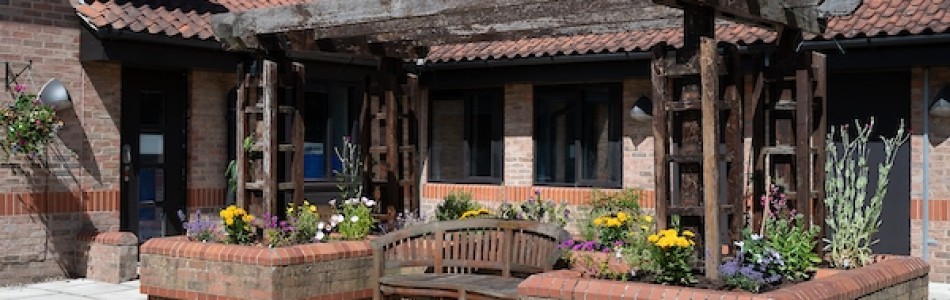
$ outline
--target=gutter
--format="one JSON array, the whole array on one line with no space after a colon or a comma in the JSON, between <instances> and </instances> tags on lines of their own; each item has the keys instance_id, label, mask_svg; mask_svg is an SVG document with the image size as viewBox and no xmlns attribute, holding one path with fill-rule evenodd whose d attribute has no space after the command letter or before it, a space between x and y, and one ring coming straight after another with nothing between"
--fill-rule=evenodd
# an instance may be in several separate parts
<instances>
[{"instance_id":1,"label":"gutter","mask_svg":"<svg viewBox=\"0 0 950 300\"><path fill-rule=\"evenodd\" d=\"M923 76L923 108L922 112L923 116L922 153L922 200L922 215L921 238L921 256L924 261L929 261L929 247L932 241L929 238L929 157L930 139L929 141L930 127L929 121L930 101L930 68L925 66Z\"/></svg>"},{"instance_id":2,"label":"gutter","mask_svg":"<svg viewBox=\"0 0 950 300\"><path fill-rule=\"evenodd\" d=\"M521 58L486 59L482 60L439 62L426 62L425 67L429 70L442 70L481 67L494 67L525 66L547 64L633 60L647 60L652 59L652 53L648 51L632 51L598 54L562 55L551 55L539 57ZM950 32L932 35L896 36L849 39L845 40L815 41L805 41L799 48L803 50L839 50L843 52L849 49L882 47L889 46L903 46L950 43ZM751 45L739 45L740 53L748 53L769 47L769 44L759 43Z\"/></svg>"}]
</instances>

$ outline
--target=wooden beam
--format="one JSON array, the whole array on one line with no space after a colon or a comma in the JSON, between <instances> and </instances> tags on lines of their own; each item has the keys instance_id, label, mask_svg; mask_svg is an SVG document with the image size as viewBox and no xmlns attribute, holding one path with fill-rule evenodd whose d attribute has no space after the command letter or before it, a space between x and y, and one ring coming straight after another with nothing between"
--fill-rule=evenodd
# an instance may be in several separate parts
<instances>
[{"instance_id":1,"label":"wooden beam","mask_svg":"<svg viewBox=\"0 0 950 300\"><path fill-rule=\"evenodd\" d=\"M266 213L274 214L277 210L277 202L276 202L278 191L277 178L278 174L277 157L278 152L277 113L277 108L279 103L277 103L278 77L277 63L269 60L264 60L262 81L263 85L263 113L264 131L262 135L263 143L264 147L263 152L264 183L263 192L263 212L257 212L257 216Z\"/></svg>"},{"instance_id":2,"label":"wooden beam","mask_svg":"<svg viewBox=\"0 0 950 300\"><path fill-rule=\"evenodd\" d=\"M701 6L713 8L723 18L753 25L769 27L775 29L784 27L795 28L814 33L822 33L825 27L825 20L818 17L817 0L761 0L727 1L691 0L653 0L654 3L681 8L688 6Z\"/></svg>"},{"instance_id":3,"label":"wooden beam","mask_svg":"<svg viewBox=\"0 0 950 300\"><path fill-rule=\"evenodd\" d=\"M652 72L651 81L652 79L653 119L654 160L656 223L657 229L665 229L667 225L667 210L670 193L669 162L667 160L669 145L669 139L667 127L667 119L666 104L672 96L665 73L666 47L665 42L655 46L653 50Z\"/></svg>"},{"instance_id":4,"label":"wooden beam","mask_svg":"<svg viewBox=\"0 0 950 300\"><path fill-rule=\"evenodd\" d=\"M811 184L813 179L812 150L812 137L811 133L812 125L812 118L813 84L810 69L804 69L796 70L796 102L795 133L796 155L795 153L796 187L797 197L796 201L797 211L806 215L812 215L811 203L813 202ZM809 223L804 226L810 226Z\"/></svg>"},{"instance_id":5,"label":"wooden beam","mask_svg":"<svg viewBox=\"0 0 950 300\"><path fill-rule=\"evenodd\" d=\"M247 210L248 206L246 191L246 184L249 179L247 172L247 156L243 145L244 139L247 135L248 127L246 120L247 116L245 109L247 102L249 87L251 79L250 74L246 72L244 63L237 65L237 72L238 76L237 81L238 86L236 98L236 126L235 143L236 147L235 162L236 166L235 171L237 175L237 186L235 187L236 201L237 206Z\"/></svg>"},{"instance_id":6,"label":"wooden beam","mask_svg":"<svg viewBox=\"0 0 950 300\"><path fill-rule=\"evenodd\" d=\"M361 37L371 42L414 41L423 46L460 42L513 39L540 36L619 32L674 24L680 13L675 10L640 1L578 0L546 1L534 0L437 1L415 0L394 0L390 1L321 1L212 15L212 27L216 37L231 49L258 48L257 35L296 31L313 30L315 39Z\"/></svg>"},{"instance_id":7,"label":"wooden beam","mask_svg":"<svg viewBox=\"0 0 950 300\"><path fill-rule=\"evenodd\" d=\"M719 279L718 267L721 263L720 218L720 195L721 189L720 180L719 135L719 115L718 104L720 100L719 89L719 73L717 45L715 39L703 37L700 44L701 85L702 99L702 120L703 178L704 194L703 198L705 210L704 214L705 240L705 268L707 277L713 279Z\"/></svg>"},{"instance_id":8,"label":"wooden beam","mask_svg":"<svg viewBox=\"0 0 950 300\"><path fill-rule=\"evenodd\" d=\"M305 95L305 85L306 81L305 70L305 66L301 63L295 61L292 65L294 78L295 103L296 108L293 117L293 135L292 140L294 148L291 170L292 174L291 178L294 186L293 197L293 202L299 206L303 204L304 196L304 153L305 125L304 121Z\"/></svg>"}]
</instances>

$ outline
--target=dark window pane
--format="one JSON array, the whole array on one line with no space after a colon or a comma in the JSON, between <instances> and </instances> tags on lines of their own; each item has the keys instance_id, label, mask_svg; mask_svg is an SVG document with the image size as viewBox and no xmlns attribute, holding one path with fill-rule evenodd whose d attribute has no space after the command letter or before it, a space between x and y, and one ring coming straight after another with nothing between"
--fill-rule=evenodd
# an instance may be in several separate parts
<instances>
[{"instance_id":1,"label":"dark window pane","mask_svg":"<svg viewBox=\"0 0 950 300\"><path fill-rule=\"evenodd\" d=\"M462 179L464 168L463 164L464 130L464 119L465 101L460 99L444 100L432 101L431 140L430 150L431 158L430 178L434 180L455 180Z\"/></svg>"},{"instance_id":2,"label":"dark window pane","mask_svg":"<svg viewBox=\"0 0 950 300\"><path fill-rule=\"evenodd\" d=\"M585 180L592 180L605 182L610 180L611 163L608 155L610 139L609 120L608 114L610 106L609 92L604 89L600 90L586 91L584 101L585 107L583 117L584 131L582 135L583 161L583 172Z\"/></svg>"},{"instance_id":3,"label":"dark window pane","mask_svg":"<svg viewBox=\"0 0 950 300\"><path fill-rule=\"evenodd\" d=\"M144 126L155 127L163 126L164 112L164 103L165 99L164 94L155 92L142 92L140 95L140 124Z\"/></svg>"},{"instance_id":4,"label":"dark window pane","mask_svg":"<svg viewBox=\"0 0 950 300\"><path fill-rule=\"evenodd\" d=\"M501 178L502 150L501 144L503 123L502 116L502 94L500 90L467 90L465 91L445 91L433 93L431 104L430 127L430 180L439 181L496 181Z\"/></svg>"},{"instance_id":5,"label":"dark window pane","mask_svg":"<svg viewBox=\"0 0 950 300\"><path fill-rule=\"evenodd\" d=\"M601 85L602 86L574 86L536 87L535 118L535 182L542 184L557 184L591 186L612 186L618 184L620 175L619 126L619 116L620 95L618 87Z\"/></svg>"},{"instance_id":6,"label":"dark window pane","mask_svg":"<svg viewBox=\"0 0 950 300\"><path fill-rule=\"evenodd\" d=\"M326 144L327 126L327 98L327 94L318 92L307 92L305 96L304 120L305 124L304 169L304 179L322 179L328 176L326 167L327 155L332 155L332 149L328 149Z\"/></svg>"}]
</instances>

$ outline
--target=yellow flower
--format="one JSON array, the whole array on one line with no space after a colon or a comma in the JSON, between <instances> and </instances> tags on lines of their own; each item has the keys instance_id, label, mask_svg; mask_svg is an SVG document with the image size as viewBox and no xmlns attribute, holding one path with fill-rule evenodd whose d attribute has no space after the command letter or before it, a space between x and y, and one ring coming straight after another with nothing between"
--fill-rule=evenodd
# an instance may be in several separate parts
<instances>
[{"instance_id":1,"label":"yellow flower","mask_svg":"<svg viewBox=\"0 0 950 300\"><path fill-rule=\"evenodd\" d=\"M690 237L694 237L695 235L694 233L688 230L684 230L682 233L683 236Z\"/></svg>"},{"instance_id":2,"label":"yellow flower","mask_svg":"<svg viewBox=\"0 0 950 300\"><path fill-rule=\"evenodd\" d=\"M617 212L617 218L620 222L624 222L628 220L628 216L627 214L623 212L619 212L618 214Z\"/></svg>"},{"instance_id":3,"label":"yellow flower","mask_svg":"<svg viewBox=\"0 0 950 300\"><path fill-rule=\"evenodd\" d=\"M315 213L317 210L317 209L314 205L310 205L309 208L309 209L311 213Z\"/></svg>"},{"instance_id":4,"label":"yellow flower","mask_svg":"<svg viewBox=\"0 0 950 300\"><path fill-rule=\"evenodd\" d=\"M242 219L245 223L250 223L256 218L252 215L248 214L249 215L244 215Z\"/></svg>"},{"instance_id":5,"label":"yellow flower","mask_svg":"<svg viewBox=\"0 0 950 300\"><path fill-rule=\"evenodd\" d=\"M659 239L659 236L655 234L653 234L648 237L648 241L652 243L656 243Z\"/></svg>"},{"instance_id":6,"label":"yellow flower","mask_svg":"<svg viewBox=\"0 0 950 300\"><path fill-rule=\"evenodd\" d=\"M294 210L293 206L288 206L287 210L286 210L288 215L292 214Z\"/></svg>"},{"instance_id":7,"label":"yellow flower","mask_svg":"<svg viewBox=\"0 0 950 300\"><path fill-rule=\"evenodd\" d=\"M652 222L652 217L648 215L646 216L644 216L643 219L644 221L650 223L648 222Z\"/></svg>"},{"instance_id":8,"label":"yellow flower","mask_svg":"<svg viewBox=\"0 0 950 300\"><path fill-rule=\"evenodd\" d=\"M598 218L597 218L593 221L594 225L598 226L602 226L604 223L604 219L600 217Z\"/></svg>"},{"instance_id":9,"label":"yellow flower","mask_svg":"<svg viewBox=\"0 0 950 300\"><path fill-rule=\"evenodd\" d=\"M310 206L310 203L306 200L305 199L303 203L304 205L305 206Z\"/></svg>"},{"instance_id":10,"label":"yellow flower","mask_svg":"<svg viewBox=\"0 0 950 300\"><path fill-rule=\"evenodd\" d=\"M659 234L663 236L670 236L674 237L677 236L677 233L675 229L664 229L666 230L661 230Z\"/></svg>"},{"instance_id":11,"label":"yellow flower","mask_svg":"<svg viewBox=\"0 0 950 300\"><path fill-rule=\"evenodd\" d=\"M607 226L610 227L619 227L623 224L622 223L619 219L615 218L609 218L607 221Z\"/></svg>"},{"instance_id":12,"label":"yellow flower","mask_svg":"<svg viewBox=\"0 0 950 300\"><path fill-rule=\"evenodd\" d=\"M641 230L646 231L649 229L648 226L644 225L642 225L640 226Z\"/></svg>"},{"instance_id":13,"label":"yellow flower","mask_svg":"<svg viewBox=\"0 0 950 300\"><path fill-rule=\"evenodd\" d=\"M230 226L233 225L234 221L234 219L232 218L226 218L225 221L226 225Z\"/></svg>"},{"instance_id":14,"label":"yellow flower","mask_svg":"<svg viewBox=\"0 0 950 300\"><path fill-rule=\"evenodd\" d=\"M223 219L230 219L234 217L234 215L232 211L230 210L222 210L219 215Z\"/></svg>"}]
</instances>

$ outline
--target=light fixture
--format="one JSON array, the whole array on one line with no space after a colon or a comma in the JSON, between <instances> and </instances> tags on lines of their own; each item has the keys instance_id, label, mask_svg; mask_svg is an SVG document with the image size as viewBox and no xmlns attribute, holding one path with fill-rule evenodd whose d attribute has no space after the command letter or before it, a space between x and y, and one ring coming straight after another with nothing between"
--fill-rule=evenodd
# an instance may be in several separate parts
<instances>
[{"instance_id":1,"label":"light fixture","mask_svg":"<svg viewBox=\"0 0 950 300\"><path fill-rule=\"evenodd\" d=\"M646 122L652 120L652 108L653 104L650 98L642 94L635 103L629 112L631 118L636 121L642 122Z\"/></svg>"},{"instance_id":2,"label":"light fixture","mask_svg":"<svg viewBox=\"0 0 950 300\"><path fill-rule=\"evenodd\" d=\"M53 78L46 82L41 89L38 96L43 103L51 106L56 110L62 110L71 107L71 100L65 85L57 79Z\"/></svg>"},{"instance_id":3,"label":"light fixture","mask_svg":"<svg viewBox=\"0 0 950 300\"><path fill-rule=\"evenodd\" d=\"M950 84L948 84L938 91L936 95L933 99L931 103L929 113L934 116L943 117L950 117Z\"/></svg>"}]
</instances>

